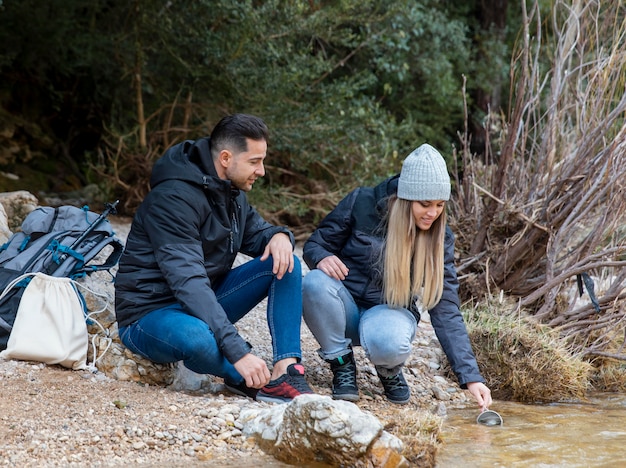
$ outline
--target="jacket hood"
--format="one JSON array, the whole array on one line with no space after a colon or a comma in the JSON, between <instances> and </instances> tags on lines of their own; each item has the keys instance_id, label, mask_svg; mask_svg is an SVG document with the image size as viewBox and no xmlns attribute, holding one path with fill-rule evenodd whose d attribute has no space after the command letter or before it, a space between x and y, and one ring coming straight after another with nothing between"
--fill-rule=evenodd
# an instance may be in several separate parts
<instances>
[{"instance_id":1,"label":"jacket hood","mask_svg":"<svg viewBox=\"0 0 626 468\"><path fill-rule=\"evenodd\" d=\"M385 180L378 185L374 187L374 191L377 209L380 212L386 210L387 202L388 197L397 194L398 184L399 178L399 174L398 174Z\"/></svg>"},{"instance_id":2,"label":"jacket hood","mask_svg":"<svg viewBox=\"0 0 626 468\"><path fill-rule=\"evenodd\" d=\"M150 181L151 189L163 182L170 180L179 180L201 186L218 188L222 190L230 189L230 182L219 178L216 171L210 155L209 144L209 137L194 141L189 140L176 145L167 150L161 158L154 164Z\"/></svg>"}]
</instances>

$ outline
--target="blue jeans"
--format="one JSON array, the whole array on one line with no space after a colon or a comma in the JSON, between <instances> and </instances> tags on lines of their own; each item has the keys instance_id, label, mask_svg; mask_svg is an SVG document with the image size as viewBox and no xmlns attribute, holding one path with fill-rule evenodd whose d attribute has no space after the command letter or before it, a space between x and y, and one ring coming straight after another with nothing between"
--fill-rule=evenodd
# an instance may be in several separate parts
<instances>
[{"instance_id":1,"label":"blue jeans","mask_svg":"<svg viewBox=\"0 0 626 468\"><path fill-rule=\"evenodd\" d=\"M361 345L364 349L367 356L381 374L391 376L396 374L410 355L418 323L415 317L407 308L393 308L385 304L377 305L371 308L360 307L341 281L331 278L320 270L315 269L306 275L303 281L303 318L320 345L319 355L324 359L329 360L348 354L350 346Z\"/></svg>"},{"instance_id":2,"label":"blue jeans","mask_svg":"<svg viewBox=\"0 0 626 468\"><path fill-rule=\"evenodd\" d=\"M294 270L286 273L280 281L272 272L273 261L271 257L262 262L257 258L232 269L215 288L216 297L231 323L236 323L266 297L268 298L266 315L273 346L273 362L292 357L301 358L300 336L302 316L301 264L294 255ZM128 326L119 328L120 339L129 350L157 363L168 363L183 361L185 366L196 373L217 375L238 384L243 380L241 376L221 352L213 333L205 322L184 312L178 303L151 312Z\"/></svg>"}]
</instances>

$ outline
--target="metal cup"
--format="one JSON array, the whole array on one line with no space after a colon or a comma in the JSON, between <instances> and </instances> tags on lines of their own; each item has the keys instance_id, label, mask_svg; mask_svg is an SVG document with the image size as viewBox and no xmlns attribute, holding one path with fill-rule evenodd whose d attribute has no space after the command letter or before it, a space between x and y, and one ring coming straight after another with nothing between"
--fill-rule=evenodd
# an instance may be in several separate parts
<instances>
[{"instance_id":1,"label":"metal cup","mask_svg":"<svg viewBox=\"0 0 626 468\"><path fill-rule=\"evenodd\" d=\"M501 416L496 412L492 410L486 410L479 414L476 420L477 423L488 426L498 426L503 424L503 420Z\"/></svg>"}]
</instances>

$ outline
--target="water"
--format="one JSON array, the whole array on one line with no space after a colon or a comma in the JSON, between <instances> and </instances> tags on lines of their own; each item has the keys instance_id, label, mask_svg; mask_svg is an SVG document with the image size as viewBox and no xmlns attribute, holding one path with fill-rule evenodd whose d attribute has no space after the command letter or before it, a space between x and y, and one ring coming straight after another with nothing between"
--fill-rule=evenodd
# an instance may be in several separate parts
<instances>
[{"instance_id":1,"label":"water","mask_svg":"<svg viewBox=\"0 0 626 468\"><path fill-rule=\"evenodd\" d=\"M471 402L465 409L451 409L444 422L442 434L445 443L437 458L437 468L516 468L520 467L543 468L601 468L626 467L626 394L599 394L591 397L583 403L532 405L496 401L491 408L500 414L504 422L502 426L484 426L475 422L479 412ZM219 464L220 468L286 468L294 467L280 462L265 454L252 456L249 463L239 463L231 465ZM193 464L185 463L185 467L214 468L214 464L204 462ZM305 468L327 467L327 465L309 465Z\"/></svg>"},{"instance_id":2,"label":"water","mask_svg":"<svg viewBox=\"0 0 626 468\"><path fill-rule=\"evenodd\" d=\"M437 468L476 467L586 467L626 467L626 394L603 394L590 397L585 403L571 404L529 405L507 402L496 402L490 407L501 415L505 424L501 426L488 427L475 423L479 412L475 407L450 411L444 423L443 431L444 445L437 458Z\"/></svg>"}]
</instances>

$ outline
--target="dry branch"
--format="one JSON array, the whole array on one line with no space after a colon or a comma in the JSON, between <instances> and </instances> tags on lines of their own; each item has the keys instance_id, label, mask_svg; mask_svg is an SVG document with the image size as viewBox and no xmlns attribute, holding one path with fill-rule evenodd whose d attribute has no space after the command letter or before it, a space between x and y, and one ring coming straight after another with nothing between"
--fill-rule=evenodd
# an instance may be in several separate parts
<instances>
[{"instance_id":1,"label":"dry branch","mask_svg":"<svg viewBox=\"0 0 626 468\"><path fill-rule=\"evenodd\" d=\"M468 153L469 136L461 137L463 179L457 185L459 202L453 202L452 212L461 252L466 252L467 259L460 258L464 276L472 279L472 292L482 285L484 290L498 288L521 299L521 304L533 312L536 318L561 328L574 342L589 329L616 326L621 330L625 325L618 320L624 295L626 238L620 231L626 207L626 22L623 5L616 0L606 2L575 0L571 2L553 1L552 21L554 44L548 48L554 53L551 67L547 70L541 60L544 37L537 2L527 11L525 1L520 2L525 21L520 43L511 66L512 86L511 109L497 127L502 129L502 147L489 147L485 161L495 160L493 165L480 163ZM574 311L570 278L585 272L612 278L608 287L597 293L604 317L595 317L596 311L589 305ZM593 353L603 352L609 336L601 335L600 342L594 344ZM487 125L498 122L498 115L489 115ZM563 297L571 302L563 306Z\"/></svg>"}]
</instances>

